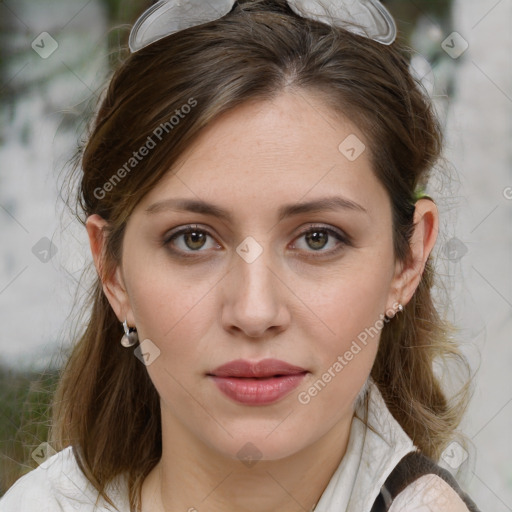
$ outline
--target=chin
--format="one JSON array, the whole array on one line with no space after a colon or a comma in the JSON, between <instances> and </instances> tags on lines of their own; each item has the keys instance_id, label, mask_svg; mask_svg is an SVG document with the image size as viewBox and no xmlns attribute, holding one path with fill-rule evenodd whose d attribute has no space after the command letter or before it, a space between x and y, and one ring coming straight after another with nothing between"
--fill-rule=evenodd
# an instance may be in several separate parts
<instances>
[{"instance_id":1,"label":"chin","mask_svg":"<svg viewBox=\"0 0 512 512\"><path fill-rule=\"evenodd\" d=\"M245 463L249 468L258 461L270 461L282 459L293 455L305 448L314 441L305 438L303 428L300 432L293 430L283 430L279 433L279 428L276 428L280 421L273 421L271 428L268 428L268 421L263 428L257 428L253 423L251 427L246 427L238 433L233 432L233 429L228 429L233 437L226 434L222 439L209 439L206 443L215 451L222 456L229 459L237 459Z\"/></svg>"}]
</instances>

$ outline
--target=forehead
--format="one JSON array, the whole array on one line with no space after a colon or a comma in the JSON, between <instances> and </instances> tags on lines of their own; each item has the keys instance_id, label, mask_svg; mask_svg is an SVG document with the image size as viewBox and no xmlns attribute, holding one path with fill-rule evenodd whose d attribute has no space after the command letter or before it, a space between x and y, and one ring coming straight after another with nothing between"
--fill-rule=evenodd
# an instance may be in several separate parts
<instances>
[{"instance_id":1,"label":"forehead","mask_svg":"<svg viewBox=\"0 0 512 512\"><path fill-rule=\"evenodd\" d=\"M191 146L184 152L155 189L148 194L140 206L146 208L158 201L174 197L208 201L212 203L235 204L249 208L278 207L284 204L341 194L349 202L357 203L371 210L376 195L382 195L384 190L373 173L367 138L351 120L333 112L317 97L302 91L282 94L271 101L249 102L222 114L203 130Z\"/></svg>"},{"instance_id":2,"label":"forehead","mask_svg":"<svg viewBox=\"0 0 512 512\"><path fill-rule=\"evenodd\" d=\"M238 163L248 156L252 156L259 166L287 169L291 164L295 168L301 168L300 163L326 161L324 168L330 163L340 162L339 156L352 157L351 153L343 154L340 144L349 137L356 144L358 152L367 145L366 136L360 132L355 123L340 114L335 113L315 95L305 91L282 93L272 100L248 102L222 114L203 130L199 137L184 153L177 164L185 160L206 158L225 162L231 158ZM252 160L246 162L240 170L251 167ZM363 154L362 162L369 159L369 154Z\"/></svg>"}]
</instances>

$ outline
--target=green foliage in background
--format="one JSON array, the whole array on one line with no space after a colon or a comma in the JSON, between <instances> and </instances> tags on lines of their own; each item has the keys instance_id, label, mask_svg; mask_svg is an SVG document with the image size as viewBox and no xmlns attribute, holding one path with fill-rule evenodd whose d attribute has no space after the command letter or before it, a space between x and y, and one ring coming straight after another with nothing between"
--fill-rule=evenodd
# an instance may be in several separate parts
<instances>
[{"instance_id":1,"label":"green foliage in background","mask_svg":"<svg viewBox=\"0 0 512 512\"><path fill-rule=\"evenodd\" d=\"M58 370L48 370L43 373L32 371L25 371L8 368L0 365L0 496L21 476L36 467L37 463L31 456L32 451L43 442L47 440L50 421L50 404L58 379Z\"/></svg>"},{"instance_id":2,"label":"green foliage in background","mask_svg":"<svg viewBox=\"0 0 512 512\"><path fill-rule=\"evenodd\" d=\"M448 29L451 21L451 14L452 0L385 0L381 2L386 6L393 16L396 22L400 38L404 41L410 41L411 36L420 17L425 17L435 25L440 26L447 35L452 31Z\"/></svg>"}]
</instances>

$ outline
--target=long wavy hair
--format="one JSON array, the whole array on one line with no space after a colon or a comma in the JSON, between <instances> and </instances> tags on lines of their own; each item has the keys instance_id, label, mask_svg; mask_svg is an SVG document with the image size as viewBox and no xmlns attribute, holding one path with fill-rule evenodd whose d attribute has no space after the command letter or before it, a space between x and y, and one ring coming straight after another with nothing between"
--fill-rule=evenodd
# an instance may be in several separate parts
<instances>
[{"instance_id":1,"label":"long wavy hair","mask_svg":"<svg viewBox=\"0 0 512 512\"><path fill-rule=\"evenodd\" d=\"M98 214L108 221L103 266L92 284L87 305L89 318L74 345L56 391L50 441L57 450L71 445L80 467L102 497L110 502L106 486L117 476L126 474L132 510L139 510L142 482L161 457L160 400L144 366L119 343L123 330L102 289L102 279L112 274L120 262L125 226L135 205L165 176L169 168L205 128L221 114L249 101L267 101L288 90L316 93L326 107L351 119L369 137L369 148L374 173L386 189L392 205L394 251L396 260L409 261L414 210L418 191L424 189L442 150L442 133L430 102L409 72L407 49L397 41L388 47L341 29L297 16L283 0L258 0L236 3L232 11L222 19L170 35L127 57L113 75L89 131L87 143L79 151L80 164L71 169L70 179L78 180L77 192L70 195L75 214L83 225L89 215ZM422 280L403 313L384 326L376 359L371 374L394 417L423 453L436 459L455 432L467 405L467 382L449 400L436 373L435 362L454 359L467 365L447 324L439 314L433 301L434 270L430 256ZM137 149L143 147L158 127L165 127L164 143L157 144L131 172L119 172ZM175 125L169 121L185 104L191 106Z\"/></svg>"}]
</instances>

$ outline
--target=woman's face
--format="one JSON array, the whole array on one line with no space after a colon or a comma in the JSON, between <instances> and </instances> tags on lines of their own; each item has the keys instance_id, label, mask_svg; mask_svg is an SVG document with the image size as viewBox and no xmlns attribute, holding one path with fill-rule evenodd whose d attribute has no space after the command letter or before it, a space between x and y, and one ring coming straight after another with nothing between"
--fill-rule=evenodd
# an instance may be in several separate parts
<instances>
[{"instance_id":1,"label":"woman's face","mask_svg":"<svg viewBox=\"0 0 512 512\"><path fill-rule=\"evenodd\" d=\"M179 432L229 458L241 458L240 450L258 450L262 459L279 459L309 447L334 428L351 420L354 402L370 372L377 350L384 316L399 302L394 286L398 266L393 255L391 206L385 190L372 172L367 138L347 119L335 119L316 97L303 92L283 94L272 102L247 104L227 113L210 125L165 178L138 204L127 225L123 245L121 281L127 292L119 292L119 316L128 316L128 325L136 327L147 355L147 370L160 396L164 428ZM235 359L256 362L270 357L305 370L295 376L252 379L214 375L216 368ZM212 205L193 212L178 208L182 200ZM298 204L319 203L318 208L298 208ZM226 213L224 217L207 212L212 209ZM192 233L176 234L193 225Z\"/></svg>"}]
</instances>

